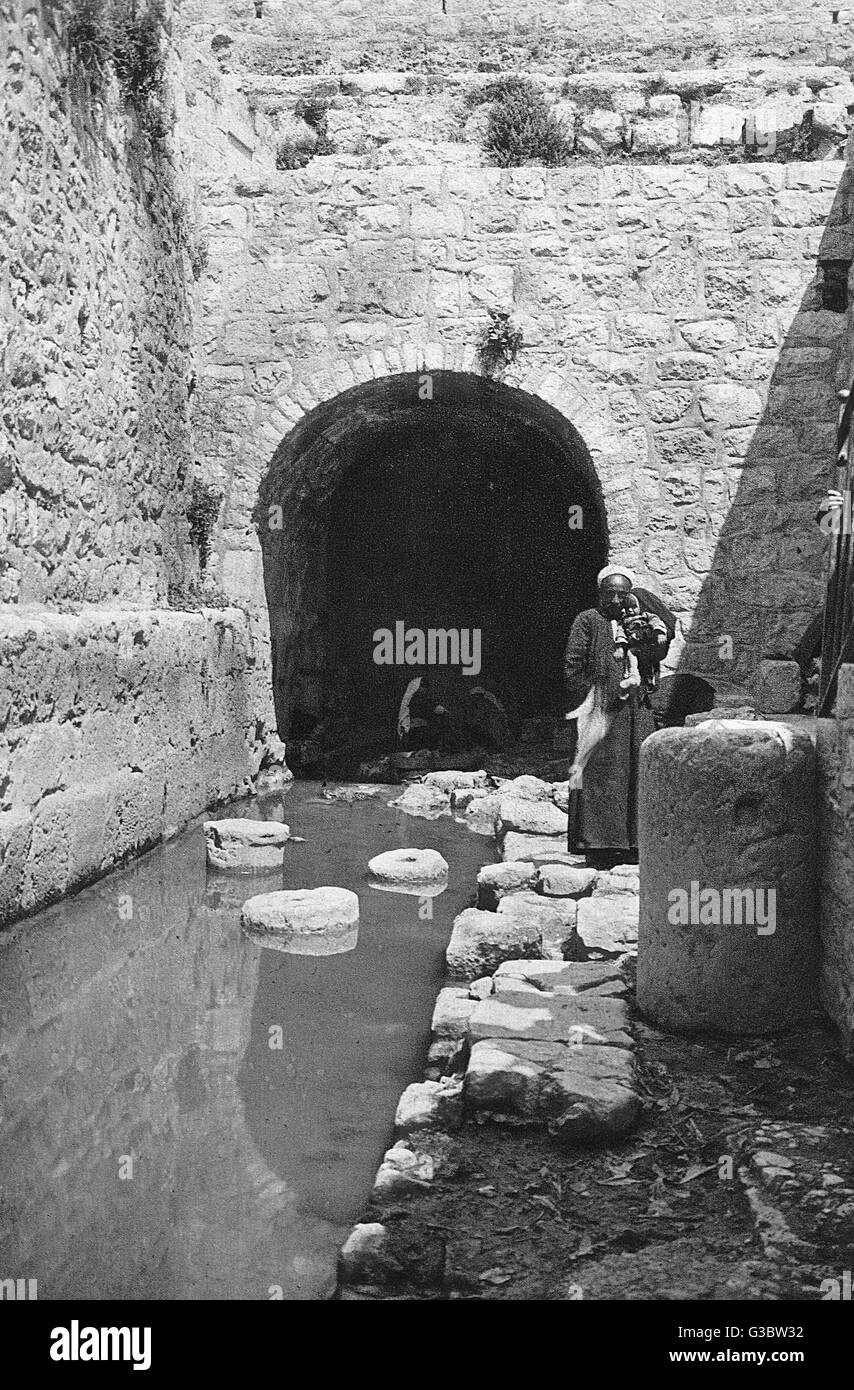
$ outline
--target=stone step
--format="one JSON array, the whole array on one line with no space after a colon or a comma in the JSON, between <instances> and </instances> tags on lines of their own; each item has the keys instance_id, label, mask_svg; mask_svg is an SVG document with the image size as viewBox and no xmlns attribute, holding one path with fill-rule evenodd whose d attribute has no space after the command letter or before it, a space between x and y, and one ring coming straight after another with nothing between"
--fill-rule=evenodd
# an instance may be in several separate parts
<instances>
[{"instance_id":1,"label":"stone step","mask_svg":"<svg viewBox=\"0 0 854 1390\"><path fill-rule=\"evenodd\" d=\"M639 905L637 897L628 893L619 893L588 898L579 900L576 921L577 934L588 956L614 957L627 953L637 954Z\"/></svg>"}]
</instances>

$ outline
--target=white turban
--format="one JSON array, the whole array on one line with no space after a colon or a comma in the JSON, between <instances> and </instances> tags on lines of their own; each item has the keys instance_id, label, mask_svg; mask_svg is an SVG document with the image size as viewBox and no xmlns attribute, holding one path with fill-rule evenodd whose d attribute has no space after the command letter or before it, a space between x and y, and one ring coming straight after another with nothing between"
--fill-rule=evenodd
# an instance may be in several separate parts
<instances>
[{"instance_id":1,"label":"white turban","mask_svg":"<svg viewBox=\"0 0 854 1390\"><path fill-rule=\"evenodd\" d=\"M620 565L609 565L600 570L597 576L597 586L601 586L606 579L613 576L619 576L627 578L632 588L635 584L635 576L631 569Z\"/></svg>"}]
</instances>

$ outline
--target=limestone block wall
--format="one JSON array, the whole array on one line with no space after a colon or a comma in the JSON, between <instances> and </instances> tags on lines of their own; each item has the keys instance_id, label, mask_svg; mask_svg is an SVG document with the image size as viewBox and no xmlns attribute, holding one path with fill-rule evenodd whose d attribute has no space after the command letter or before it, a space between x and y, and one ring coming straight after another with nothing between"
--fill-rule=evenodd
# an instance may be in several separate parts
<instances>
[{"instance_id":1,"label":"limestone block wall","mask_svg":"<svg viewBox=\"0 0 854 1390\"><path fill-rule=\"evenodd\" d=\"M713 0L703 5L650 4L647 0L534 0L398 0L379 6L371 0L316 0L295 6L287 0L185 0L184 15L207 34L216 36L220 50L238 63L265 71L332 71L363 66L435 69L441 65L563 68L567 66L640 67L660 59L689 67L708 61L746 61L758 57L838 59L850 40L854 14L850 6L834 7L822 0L788 0L783 7L768 0L751 0L735 7L729 0Z\"/></svg>"},{"instance_id":2,"label":"limestone block wall","mask_svg":"<svg viewBox=\"0 0 854 1390\"><path fill-rule=\"evenodd\" d=\"M854 666L846 665L840 671L835 718L818 721L817 754L821 846L820 857L822 964L821 986L823 1002L849 1050L854 1051Z\"/></svg>"},{"instance_id":3,"label":"limestone block wall","mask_svg":"<svg viewBox=\"0 0 854 1390\"><path fill-rule=\"evenodd\" d=\"M181 577L184 502L192 458L188 405L191 335L189 240L174 169L165 142L151 140L115 93L103 106L90 101L72 83L61 35L62 12L19 0L4 0L0 22L0 64L2 68L4 212L0 234L0 349L3 353L2 414L4 431L0 451L0 603L165 602L169 585Z\"/></svg>"},{"instance_id":4,"label":"limestone block wall","mask_svg":"<svg viewBox=\"0 0 854 1390\"><path fill-rule=\"evenodd\" d=\"M851 251L849 180L842 160L677 167L651 163L498 170L437 144L432 163L397 146L383 146L373 157L317 156L302 170L208 185L205 208L210 234L206 290L218 311L207 323L209 354L201 368L196 407L205 468L226 493L215 550L219 581L243 603L263 608L261 557L252 515L260 484L280 443L317 405L362 382L432 368L479 374L478 347L491 310L508 310L523 333L523 348L503 380L551 405L580 432L603 486L613 557L629 563L681 618L673 661L719 680L747 681L760 657L790 650L823 600L823 539L814 519L833 453L837 388L847 379L846 316L822 307L820 260ZM297 483L310 494L311 476Z\"/></svg>"},{"instance_id":5,"label":"limestone block wall","mask_svg":"<svg viewBox=\"0 0 854 1390\"><path fill-rule=\"evenodd\" d=\"M208 60L168 45L163 131L152 135L110 82L96 103L71 71L63 38L64 8L6 0L0 10L5 196L0 228L0 743L0 924L35 909L175 830L206 807L248 788L264 763L284 755L274 732L267 628L236 609L173 611L199 579L199 558L188 531L187 504L197 465L191 414L197 350L203 350L198 282L206 252L196 223L202 180L274 168L268 122Z\"/></svg>"},{"instance_id":6,"label":"limestone block wall","mask_svg":"<svg viewBox=\"0 0 854 1390\"><path fill-rule=\"evenodd\" d=\"M6 612L0 621L0 663L5 674L0 694L0 925L42 905L174 832L205 807L251 789L253 776L284 751L272 744L262 713L270 705L268 644L241 610L182 612L93 608L77 614Z\"/></svg>"}]
</instances>

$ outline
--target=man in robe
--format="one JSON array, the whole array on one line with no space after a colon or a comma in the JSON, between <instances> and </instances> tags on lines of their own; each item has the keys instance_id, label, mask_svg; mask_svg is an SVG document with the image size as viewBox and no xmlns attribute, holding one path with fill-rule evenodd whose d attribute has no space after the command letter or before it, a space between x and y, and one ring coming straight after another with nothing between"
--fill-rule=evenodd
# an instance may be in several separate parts
<instances>
[{"instance_id":1,"label":"man in robe","mask_svg":"<svg viewBox=\"0 0 854 1390\"><path fill-rule=\"evenodd\" d=\"M598 606L581 612L574 621L565 650L565 678L571 718L576 721L578 733L575 759L570 769L569 851L584 854L592 865L602 867L637 859L637 787L640 744L655 728L649 697L658 680L659 664L667 653L673 634L659 615L642 610L627 617L626 602L634 587L634 575L623 566L610 565L598 573ZM637 658L637 667L646 675L637 683L626 682L626 646Z\"/></svg>"}]
</instances>

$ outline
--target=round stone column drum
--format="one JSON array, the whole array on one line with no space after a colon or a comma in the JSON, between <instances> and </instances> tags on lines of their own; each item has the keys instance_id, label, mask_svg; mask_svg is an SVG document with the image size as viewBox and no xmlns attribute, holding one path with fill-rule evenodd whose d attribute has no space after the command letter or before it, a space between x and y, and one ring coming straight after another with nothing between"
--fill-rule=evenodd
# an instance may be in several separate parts
<instances>
[{"instance_id":1,"label":"round stone column drum","mask_svg":"<svg viewBox=\"0 0 854 1390\"><path fill-rule=\"evenodd\" d=\"M639 1009L654 1023L674 1031L762 1034L780 1031L813 1015L817 1009L818 960L814 748L807 730L772 721L709 720L694 727L663 729L642 744L639 802L640 900L637 988Z\"/></svg>"}]
</instances>

